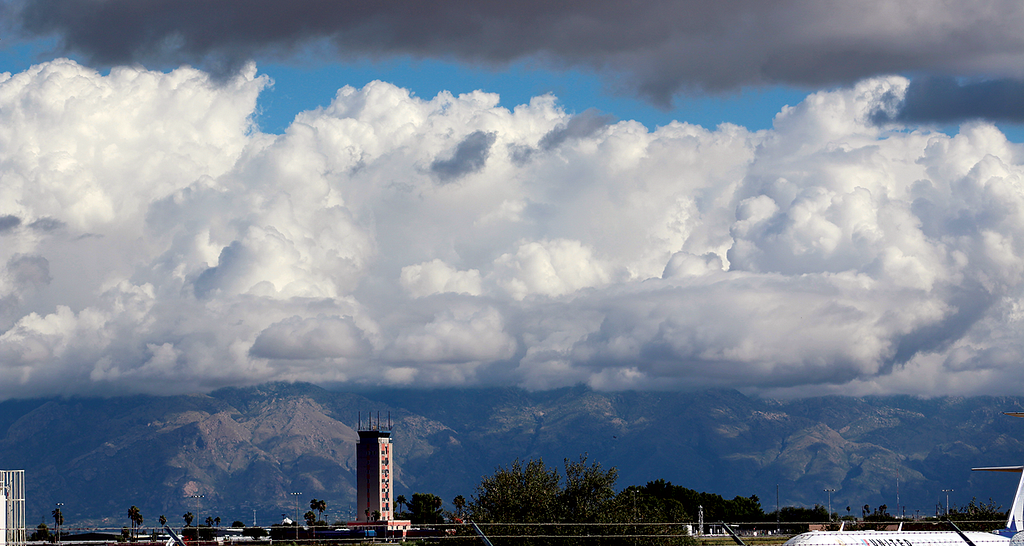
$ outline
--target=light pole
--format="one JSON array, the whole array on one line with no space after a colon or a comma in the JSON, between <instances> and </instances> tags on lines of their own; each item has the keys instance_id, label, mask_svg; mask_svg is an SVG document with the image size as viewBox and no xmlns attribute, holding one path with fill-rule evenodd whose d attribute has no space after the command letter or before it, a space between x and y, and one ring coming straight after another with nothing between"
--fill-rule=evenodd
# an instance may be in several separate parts
<instances>
[{"instance_id":1,"label":"light pole","mask_svg":"<svg viewBox=\"0 0 1024 546\"><path fill-rule=\"evenodd\" d=\"M54 511L56 528L56 543L59 544L60 542L60 528L63 521L63 516L61 508L65 504L61 502L58 502Z\"/></svg>"},{"instance_id":2,"label":"light pole","mask_svg":"<svg viewBox=\"0 0 1024 546\"><path fill-rule=\"evenodd\" d=\"M296 540L298 540L298 530L299 496L303 494L300 492L294 492L290 493L295 499L295 516L296 514L295 523L295 528Z\"/></svg>"},{"instance_id":3,"label":"light pole","mask_svg":"<svg viewBox=\"0 0 1024 546\"><path fill-rule=\"evenodd\" d=\"M836 491L834 490L836 489L824 489L823 491L827 493L828 495L828 521L831 522L831 513L832 515L831 506L831 493Z\"/></svg>"},{"instance_id":4,"label":"light pole","mask_svg":"<svg viewBox=\"0 0 1024 546\"><path fill-rule=\"evenodd\" d=\"M945 514L948 520L949 514L949 494L950 492L954 492L954 489L943 489L942 491L946 493L946 512Z\"/></svg>"},{"instance_id":5,"label":"light pole","mask_svg":"<svg viewBox=\"0 0 1024 546\"><path fill-rule=\"evenodd\" d=\"M199 518L200 508L199 510L200 503L199 499L204 498L204 495L192 495L188 498L195 499L196 512L195 516L196 524L196 538L197 542L200 541L199 528L198 530L200 520Z\"/></svg>"},{"instance_id":6,"label":"light pole","mask_svg":"<svg viewBox=\"0 0 1024 546\"><path fill-rule=\"evenodd\" d=\"M779 484L776 484L776 507L777 525L776 534L780 533L781 526L780 525L780 513L779 490Z\"/></svg>"}]
</instances>

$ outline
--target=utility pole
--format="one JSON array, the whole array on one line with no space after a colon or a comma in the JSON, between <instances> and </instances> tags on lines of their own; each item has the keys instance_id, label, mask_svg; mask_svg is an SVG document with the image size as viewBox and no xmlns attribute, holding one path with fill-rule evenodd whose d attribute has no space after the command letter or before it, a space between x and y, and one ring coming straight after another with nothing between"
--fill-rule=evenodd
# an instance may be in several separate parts
<instances>
[{"instance_id":1,"label":"utility pole","mask_svg":"<svg viewBox=\"0 0 1024 546\"><path fill-rule=\"evenodd\" d=\"M779 484L776 484L776 501L777 507L776 505L777 527L777 534L781 533L780 520L780 513L779 490Z\"/></svg>"}]
</instances>

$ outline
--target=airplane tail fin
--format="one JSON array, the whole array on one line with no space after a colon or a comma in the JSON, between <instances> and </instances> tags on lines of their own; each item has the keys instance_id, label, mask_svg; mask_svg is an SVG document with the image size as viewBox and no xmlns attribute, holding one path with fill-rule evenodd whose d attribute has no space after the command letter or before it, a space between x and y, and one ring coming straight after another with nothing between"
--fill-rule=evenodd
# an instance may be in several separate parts
<instances>
[{"instance_id":1,"label":"airplane tail fin","mask_svg":"<svg viewBox=\"0 0 1024 546\"><path fill-rule=\"evenodd\" d=\"M991 467L973 468L974 471L988 471L1017 473L1021 475L1011 508L1008 517L1005 529L998 531L998 534L1011 537L1018 532L1024 530L1024 466L1004 466L1000 467ZM1004 412L1004 415L1019 417L1024 417L1024 412Z\"/></svg>"},{"instance_id":2,"label":"airplane tail fin","mask_svg":"<svg viewBox=\"0 0 1024 546\"><path fill-rule=\"evenodd\" d=\"M166 546L186 546L184 542L169 526L165 525L164 528L168 534L170 538L167 542Z\"/></svg>"},{"instance_id":3,"label":"airplane tail fin","mask_svg":"<svg viewBox=\"0 0 1024 546\"><path fill-rule=\"evenodd\" d=\"M1005 536L1011 536L1024 529L1024 466L1007 466L1003 467L990 467L974 468L971 470L978 471L1010 472L1021 474L1021 478L1018 485L1011 509L1010 509L1005 529L1002 530L998 533Z\"/></svg>"}]
</instances>

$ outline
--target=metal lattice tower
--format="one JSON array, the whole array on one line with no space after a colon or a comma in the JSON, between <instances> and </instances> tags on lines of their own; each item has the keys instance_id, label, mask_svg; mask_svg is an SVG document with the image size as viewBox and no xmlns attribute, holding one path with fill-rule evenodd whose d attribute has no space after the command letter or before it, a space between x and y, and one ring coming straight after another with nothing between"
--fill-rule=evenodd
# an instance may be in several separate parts
<instances>
[{"instance_id":1,"label":"metal lattice tower","mask_svg":"<svg viewBox=\"0 0 1024 546\"><path fill-rule=\"evenodd\" d=\"M699 508L698 532L697 533L698 537L703 536L704 534L704 516L703 507L702 504Z\"/></svg>"},{"instance_id":2,"label":"metal lattice tower","mask_svg":"<svg viewBox=\"0 0 1024 546\"><path fill-rule=\"evenodd\" d=\"M8 471L0 470L0 546L23 546L26 542L24 470L18 470Z\"/></svg>"}]
</instances>

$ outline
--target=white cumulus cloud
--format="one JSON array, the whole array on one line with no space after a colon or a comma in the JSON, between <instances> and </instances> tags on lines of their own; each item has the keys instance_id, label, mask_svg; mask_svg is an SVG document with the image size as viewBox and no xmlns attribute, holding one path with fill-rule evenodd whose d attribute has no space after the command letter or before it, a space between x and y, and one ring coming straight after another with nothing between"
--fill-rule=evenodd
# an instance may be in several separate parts
<instances>
[{"instance_id":1,"label":"white cumulus cloud","mask_svg":"<svg viewBox=\"0 0 1024 546\"><path fill-rule=\"evenodd\" d=\"M283 134L263 134L251 122L259 92L269 83L252 66L225 80L188 67L165 73L120 67L105 75L69 60L56 60L0 80L0 397L96 392L188 392L274 380L304 380L356 385L518 385L538 389L583 383L601 389L728 387L774 394L915 392L926 393L1019 392L1024 272L1024 155L991 124L967 123L956 136L893 124L877 126L873 114L910 85L903 77L878 78L811 96L778 112L772 129L754 132L729 124L710 129L677 121L651 131L639 123L564 112L551 95L508 110L491 94L481 92L420 98L384 81L340 89L331 104L299 114Z\"/></svg>"}]
</instances>

